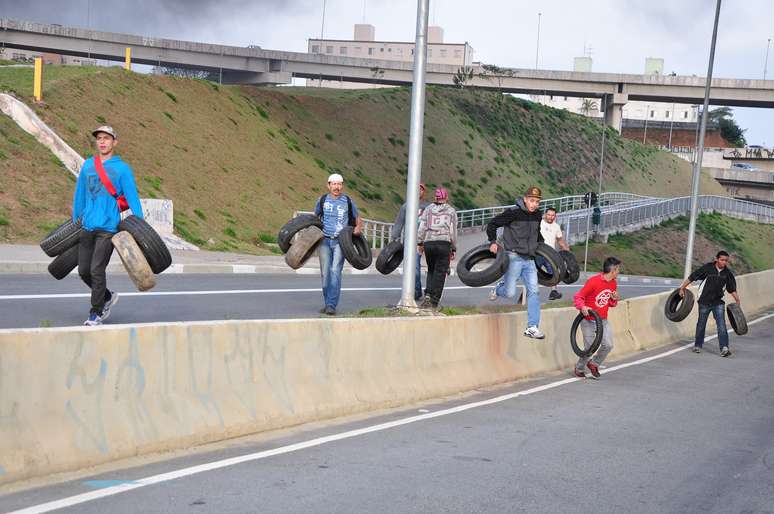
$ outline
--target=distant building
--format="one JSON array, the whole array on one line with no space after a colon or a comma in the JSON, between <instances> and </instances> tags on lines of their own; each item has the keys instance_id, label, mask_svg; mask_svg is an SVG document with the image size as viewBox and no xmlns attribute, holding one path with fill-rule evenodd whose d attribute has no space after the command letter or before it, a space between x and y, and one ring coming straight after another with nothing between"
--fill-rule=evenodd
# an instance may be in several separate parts
<instances>
[{"instance_id":1,"label":"distant building","mask_svg":"<svg viewBox=\"0 0 774 514\"><path fill-rule=\"evenodd\" d=\"M343 57L365 58L383 60L413 62L415 42L377 41L375 37L375 26L368 24L355 24L353 40L321 39L308 39L308 52L314 54L320 54ZM444 30L438 26L431 26L428 30L428 49L427 62L431 64L439 64L456 66L460 67L473 65L474 60L474 49L467 43L444 43ZM320 87L366 88L381 87L379 85L308 79L306 85Z\"/></svg>"},{"instance_id":2,"label":"distant building","mask_svg":"<svg viewBox=\"0 0 774 514\"><path fill-rule=\"evenodd\" d=\"M86 66L97 66L97 59L92 59L80 57L62 55L29 50L2 47L0 50L0 59L16 61L22 64L31 64L36 57L41 57L44 64L71 65L77 66L81 65Z\"/></svg>"}]
</instances>

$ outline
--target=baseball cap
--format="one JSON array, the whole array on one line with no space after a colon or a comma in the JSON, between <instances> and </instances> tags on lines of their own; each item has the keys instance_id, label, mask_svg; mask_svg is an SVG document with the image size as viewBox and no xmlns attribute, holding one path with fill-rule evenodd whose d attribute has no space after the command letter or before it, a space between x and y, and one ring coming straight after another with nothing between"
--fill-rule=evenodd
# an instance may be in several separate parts
<instances>
[{"instance_id":1,"label":"baseball cap","mask_svg":"<svg viewBox=\"0 0 774 514\"><path fill-rule=\"evenodd\" d=\"M97 134L101 132L106 133L110 135L115 139L117 139L117 135L115 131L111 126L104 125L99 127L92 131L92 134L95 138Z\"/></svg>"},{"instance_id":2,"label":"baseball cap","mask_svg":"<svg viewBox=\"0 0 774 514\"><path fill-rule=\"evenodd\" d=\"M438 200L447 200L448 198L448 192L445 188L441 187L435 190L435 199Z\"/></svg>"},{"instance_id":3,"label":"baseball cap","mask_svg":"<svg viewBox=\"0 0 774 514\"><path fill-rule=\"evenodd\" d=\"M540 189L540 188L533 186L528 188L525 194L525 197L534 197L539 199L542 198L542 193Z\"/></svg>"},{"instance_id":4,"label":"baseball cap","mask_svg":"<svg viewBox=\"0 0 774 514\"><path fill-rule=\"evenodd\" d=\"M341 174L336 173L329 175L327 182L330 183L343 183L344 180Z\"/></svg>"}]
</instances>

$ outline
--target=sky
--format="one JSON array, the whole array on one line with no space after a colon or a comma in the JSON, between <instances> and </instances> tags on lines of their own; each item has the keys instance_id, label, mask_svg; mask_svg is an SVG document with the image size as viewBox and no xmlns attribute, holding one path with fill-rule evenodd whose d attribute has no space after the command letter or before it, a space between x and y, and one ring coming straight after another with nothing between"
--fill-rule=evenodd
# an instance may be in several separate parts
<instances>
[{"instance_id":1,"label":"sky","mask_svg":"<svg viewBox=\"0 0 774 514\"><path fill-rule=\"evenodd\" d=\"M444 27L446 43L468 42L474 47L476 60L507 67L534 68L540 18L539 69L571 70L574 58L590 48L594 72L643 73L646 57L664 58L664 73L706 76L715 5L716 0L586 0L527 1L523 0L430 0L430 23ZM411 41L415 38L417 1L411 0L128 0L112 3L93 0L0 0L0 17L50 23L109 31L241 46L253 44L269 49L306 52L308 38L320 38L325 3L324 38L351 39L355 22L375 24L377 40ZM768 38L774 39L772 0L724 0L721 12L714 69L714 77L762 79ZM735 119L746 130L747 143L774 146L774 110L734 108ZM766 78L774 79L774 45L773 41Z\"/></svg>"}]
</instances>

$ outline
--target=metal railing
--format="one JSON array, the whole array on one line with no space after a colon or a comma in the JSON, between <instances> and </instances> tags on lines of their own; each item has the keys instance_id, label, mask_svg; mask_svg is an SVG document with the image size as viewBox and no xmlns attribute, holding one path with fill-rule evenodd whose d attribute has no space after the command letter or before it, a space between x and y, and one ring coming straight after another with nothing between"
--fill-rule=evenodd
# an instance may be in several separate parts
<instances>
[{"instance_id":1,"label":"metal railing","mask_svg":"<svg viewBox=\"0 0 774 514\"><path fill-rule=\"evenodd\" d=\"M654 225L660 222L690 212L690 197L660 198L627 193L611 192L602 194L600 204L601 217L599 226L588 223L589 231L606 234L630 231L646 224ZM541 202L542 209L549 206L557 209L557 221L562 227L565 239L571 243L584 239L590 210L585 206L582 194L557 198L547 199ZM763 223L774 223L774 207L727 197L703 195L699 197L699 212L719 212L730 216L756 220ZM485 226L493 217L513 206L496 206L492 207L458 211L458 229ZM383 248L389 241L393 223L363 219L363 232L371 244L372 248ZM306 211L296 211L293 216L312 213Z\"/></svg>"}]
</instances>

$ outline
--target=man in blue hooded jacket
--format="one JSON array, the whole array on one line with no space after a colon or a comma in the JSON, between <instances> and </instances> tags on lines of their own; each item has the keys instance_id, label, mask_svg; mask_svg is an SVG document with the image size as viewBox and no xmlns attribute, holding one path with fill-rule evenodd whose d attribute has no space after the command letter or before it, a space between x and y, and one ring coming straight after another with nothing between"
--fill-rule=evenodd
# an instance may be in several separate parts
<instances>
[{"instance_id":1,"label":"man in blue hooded jacket","mask_svg":"<svg viewBox=\"0 0 774 514\"><path fill-rule=\"evenodd\" d=\"M96 142L97 154L85 161L79 174L74 194L72 214L73 221L81 221L82 230L80 235L79 246L78 271L81 278L91 289L91 309L85 325L93 326L100 325L110 315L110 310L118 301L118 293L107 290L106 269L113 251L112 236L117 232L121 217L117 199L121 196L125 197L133 215L143 219L142 209L131 167L113 153L118 141L116 133L111 126L101 126L92 132ZM100 159L108 179L112 183L116 196L111 195L103 183L95 167L94 159Z\"/></svg>"}]
</instances>

